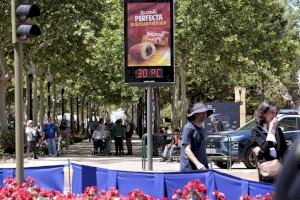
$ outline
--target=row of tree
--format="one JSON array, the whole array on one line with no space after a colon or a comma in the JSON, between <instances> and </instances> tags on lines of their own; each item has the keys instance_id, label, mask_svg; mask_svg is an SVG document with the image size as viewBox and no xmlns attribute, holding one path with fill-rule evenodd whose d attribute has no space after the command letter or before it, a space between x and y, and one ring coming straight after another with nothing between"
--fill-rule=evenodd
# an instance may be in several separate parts
<instances>
[{"instance_id":1,"label":"row of tree","mask_svg":"<svg viewBox=\"0 0 300 200\"><path fill-rule=\"evenodd\" d=\"M233 86L242 86L249 89L252 85L257 85L263 88L266 99L275 100L283 107L286 100L293 100L295 104L299 104L299 86L297 73L299 69L299 18L300 14L299 6L300 2L296 0L282 1L239 0L235 1L227 0L210 1L206 0L200 1L183 0L175 2L175 44L176 80L174 86L166 88L155 89L157 111L172 103L172 119L176 127L180 121L184 123L188 105L198 101L234 101ZM124 84L123 64L123 34L124 30L123 21L123 1L115 0L80 0L70 0L65 2L54 0L43 0L38 2L43 12L38 20L42 31L42 36L32 40L30 44L26 45L25 54L24 70L27 71L27 66L31 63L35 64L34 93L35 116L39 115L42 122L46 110L45 79L49 73L54 77L51 97L54 102L58 101L57 93L62 81L66 81L67 85L66 93L80 98L83 106L89 100L94 105L100 105L104 111L118 105L130 105L138 102L139 98L144 95L144 88L135 88ZM11 41L10 8L9 0L0 3L0 8L3 12L0 16L0 128L6 129L9 113L13 112L14 103L12 98L14 93L12 72L13 66L13 54ZM248 95L247 104L250 114L261 99L254 95Z\"/></svg>"}]
</instances>

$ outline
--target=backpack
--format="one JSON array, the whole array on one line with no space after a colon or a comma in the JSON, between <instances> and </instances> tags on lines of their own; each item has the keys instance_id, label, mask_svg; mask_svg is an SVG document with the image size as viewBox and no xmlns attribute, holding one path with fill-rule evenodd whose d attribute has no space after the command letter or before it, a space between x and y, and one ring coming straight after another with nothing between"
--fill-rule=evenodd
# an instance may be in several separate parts
<instances>
[{"instance_id":1,"label":"backpack","mask_svg":"<svg viewBox=\"0 0 300 200\"><path fill-rule=\"evenodd\" d=\"M32 135L34 134L31 135L37 140L41 139L42 137L41 133L39 133L41 132L37 130L36 133L36 135Z\"/></svg>"},{"instance_id":2,"label":"backpack","mask_svg":"<svg viewBox=\"0 0 300 200\"><path fill-rule=\"evenodd\" d=\"M67 122L64 122L62 121L59 127L60 130L66 130L67 128Z\"/></svg>"},{"instance_id":3,"label":"backpack","mask_svg":"<svg viewBox=\"0 0 300 200\"><path fill-rule=\"evenodd\" d=\"M132 135L134 131L134 125L132 123L128 123L130 124L130 129L129 131Z\"/></svg>"}]
</instances>

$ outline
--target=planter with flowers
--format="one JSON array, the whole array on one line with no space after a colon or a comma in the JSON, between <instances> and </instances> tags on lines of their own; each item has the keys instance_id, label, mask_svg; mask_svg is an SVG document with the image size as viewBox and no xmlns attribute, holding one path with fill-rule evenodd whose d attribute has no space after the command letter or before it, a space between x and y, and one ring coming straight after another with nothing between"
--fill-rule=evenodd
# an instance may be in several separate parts
<instances>
[{"instance_id":1,"label":"planter with flowers","mask_svg":"<svg viewBox=\"0 0 300 200\"><path fill-rule=\"evenodd\" d=\"M96 186L87 187L83 192L85 193L76 195L72 193L62 193L58 191L52 190L47 190L42 188L36 184L35 180L29 177L23 184L19 186L17 180L11 177L5 179L5 186L0 188L0 199L23 200L155 200L156 198L152 196L146 194L141 191L142 190L136 189L133 191L128 193L127 196L122 196L118 190L114 188L110 188L108 191L104 190L98 192ZM208 200L207 194L207 190L204 184L199 181L201 180L197 179L189 182L182 190L175 189L173 194L172 199L177 200ZM272 195L273 194L269 193L264 196L260 195L253 197L246 195L242 195L239 200L272 200ZM227 200L224 194L216 190L213 194L215 200ZM166 200L168 198L162 198L162 200Z\"/></svg>"}]
</instances>

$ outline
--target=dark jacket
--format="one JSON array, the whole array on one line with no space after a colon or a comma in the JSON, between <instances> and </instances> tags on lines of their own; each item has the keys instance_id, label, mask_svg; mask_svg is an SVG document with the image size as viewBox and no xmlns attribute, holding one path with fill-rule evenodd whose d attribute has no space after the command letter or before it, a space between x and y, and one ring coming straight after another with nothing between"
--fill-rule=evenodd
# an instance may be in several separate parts
<instances>
[{"instance_id":1,"label":"dark jacket","mask_svg":"<svg viewBox=\"0 0 300 200\"><path fill-rule=\"evenodd\" d=\"M259 125L252 129L251 131L253 135L253 139L255 144L259 146L262 150L259 154L258 157L258 159L260 163L267 161L268 161L276 159L271 156L270 155L270 148L274 147L277 153L277 159L282 160L285 153L287 149L287 147L284 136L281 129L278 127L276 130L275 137L277 141L277 144L275 144L271 141L266 141L267 134L269 134L262 128L263 127Z\"/></svg>"}]
</instances>

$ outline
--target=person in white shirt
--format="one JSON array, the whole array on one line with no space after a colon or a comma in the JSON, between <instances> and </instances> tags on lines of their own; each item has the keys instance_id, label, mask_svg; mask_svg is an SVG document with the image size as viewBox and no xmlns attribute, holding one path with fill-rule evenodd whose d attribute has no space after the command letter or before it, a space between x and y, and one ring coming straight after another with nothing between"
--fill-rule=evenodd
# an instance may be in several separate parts
<instances>
[{"instance_id":1,"label":"person in white shirt","mask_svg":"<svg viewBox=\"0 0 300 200\"><path fill-rule=\"evenodd\" d=\"M94 146L94 150L97 152L98 152L98 148L100 148L100 154L105 153L106 141L107 136L104 125L98 124L96 124L95 129L93 133L92 138Z\"/></svg>"},{"instance_id":2,"label":"person in white shirt","mask_svg":"<svg viewBox=\"0 0 300 200\"><path fill-rule=\"evenodd\" d=\"M27 137L28 147L28 153L31 154L31 152L34 159L38 159L37 154L37 152L36 145L39 139L38 136L38 130L37 128L33 128L33 122L32 120L28 120L27 122L27 126L25 130L25 132Z\"/></svg>"}]
</instances>

